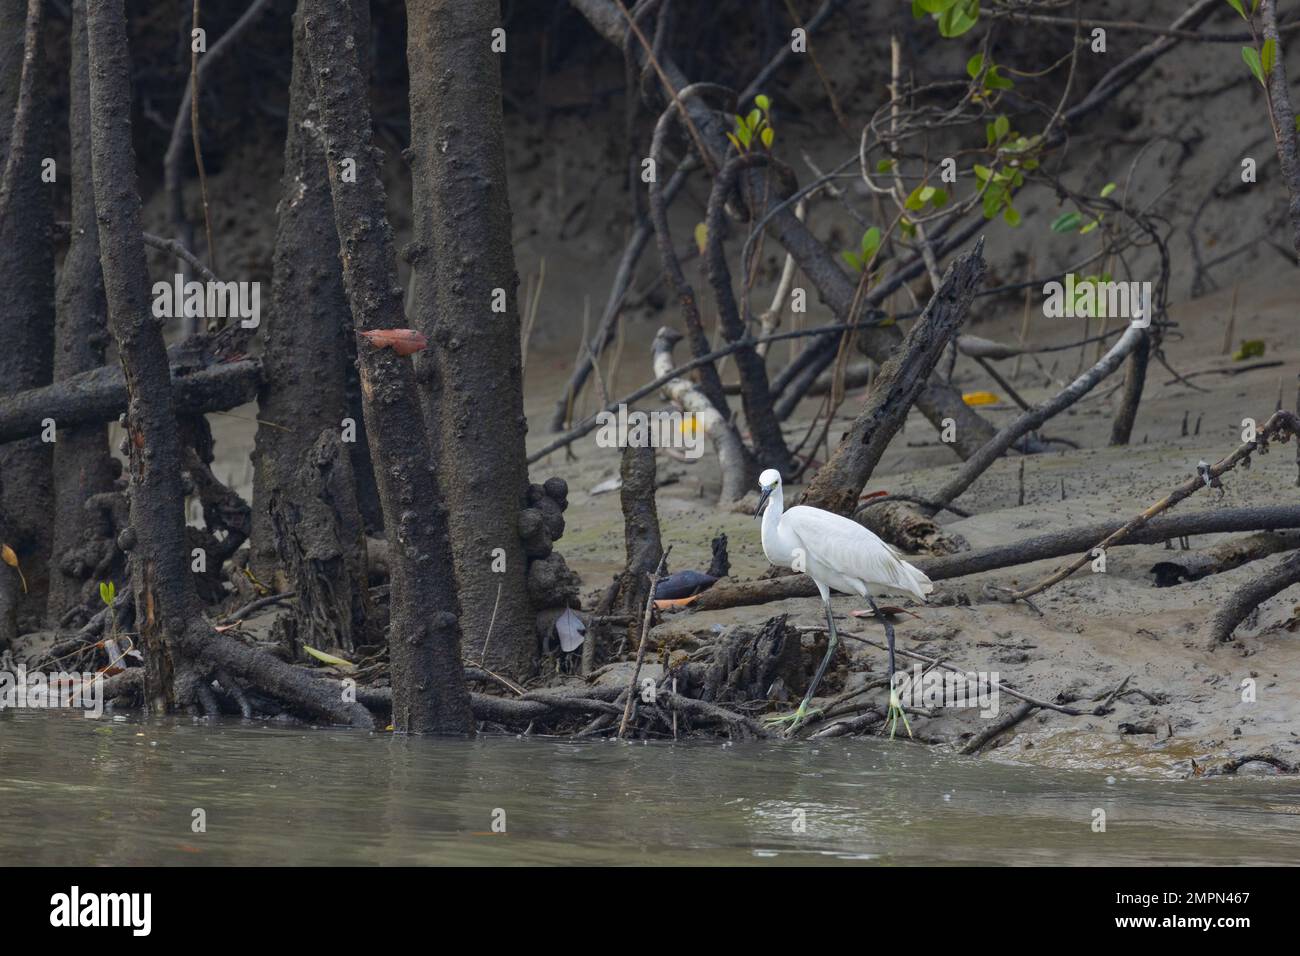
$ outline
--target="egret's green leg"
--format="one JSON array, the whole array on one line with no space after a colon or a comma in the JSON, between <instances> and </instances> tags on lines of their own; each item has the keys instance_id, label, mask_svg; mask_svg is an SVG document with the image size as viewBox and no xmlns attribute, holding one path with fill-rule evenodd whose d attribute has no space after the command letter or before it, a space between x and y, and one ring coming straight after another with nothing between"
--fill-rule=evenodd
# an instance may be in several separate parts
<instances>
[{"instance_id":1,"label":"egret's green leg","mask_svg":"<svg viewBox=\"0 0 1300 956\"><path fill-rule=\"evenodd\" d=\"M804 697L794 714L769 718L767 722L775 724L790 723L785 732L787 736L793 734L809 716L819 711L808 706L814 696L818 686L834 655L838 640L828 593L824 599L829 634L828 649L819 665Z\"/></svg>"},{"instance_id":2,"label":"egret's green leg","mask_svg":"<svg viewBox=\"0 0 1300 956\"><path fill-rule=\"evenodd\" d=\"M886 631L888 654L888 675L889 701L886 722L889 727L891 740L894 738L898 721L902 720L909 737L913 735L894 686L895 654L894 629L892 623L880 611L868 593L866 597L876 619L880 620Z\"/></svg>"}]
</instances>

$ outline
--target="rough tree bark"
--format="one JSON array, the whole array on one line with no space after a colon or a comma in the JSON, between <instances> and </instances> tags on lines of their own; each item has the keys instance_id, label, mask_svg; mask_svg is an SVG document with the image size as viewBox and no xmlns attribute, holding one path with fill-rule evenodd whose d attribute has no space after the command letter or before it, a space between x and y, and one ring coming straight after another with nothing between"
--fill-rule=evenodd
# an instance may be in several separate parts
<instances>
[{"instance_id":1,"label":"rough tree bark","mask_svg":"<svg viewBox=\"0 0 1300 956\"><path fill-rule=\"evenodd\" d=\"M707 275L717 302L722 333L728 343L746 343L750 336L747 315L743 317L736 301L723 244L725 225L725 207L741 171L768 159L763 153L730 157L717 176L707 205L705 258ZM739 375L743 409L752 438L753 453L763 468L774 468L789 478L796 468L774 413L765 361L751 344L744 344L734 355ZM758 206L764 196L746 196L746 201Z\"/></svg>"},{"instance_id":2,"label":"rough tree bark","mask_svg":"<svg viewBox=\"0 0 1300 956\"><path fill-rule=\"evenodd\" d=\"M186 547L182 449L171 392L169 364L161 328L151 313L151 295L141 229L141 201L137 190L129 105L131 65L127 44L124 0L87 0L87 21L92 163L102 270L110 325L122 362L130 395L125 429L129 460L130 526L119 535L119 543L129 553L138 645L145 655L144 696L146 706L157 713L198 704L207 712L216 711L211 684L218 675L229 691L235 681L246 681L280 701L314 716L369 727L374 723L363 706L343 700L337 690L280 661L214 631L200 613Z\"/></svg>"},{"instance_id":3,"label":"rough tree bark","mask_svg":"<svg viewBox=\"0 0 1300 956\"><path fill-rule=\"evenodd\" d=\"M1291 227L1293 248L1300 257L1300 139L1295 128L1295 114L1290 100L1284 54L1278 29L1275 0L1263 0L1258 10L1264 41L1272 40L1276 50L1273 68L1267 79L1266 90L1271 124L1282 173L1288 192L1288 220Z\"/></svg>"},{"instance_id":4,"label":"rough tree bark","mask_svg":"<svg viewBox=\"0 0 1300 956\"><path fill-rule=\"evenodd\" d=\"M413 272L413 325L427 335L432 347L421 358L420 388L433 448L442 448L439 477L446 496L467 653L479 661L491 626L488 666L522 677L532 672L537 654L535 614L526 585L527 564L519 534L519 512L527 506L528 474L526 459L517 286L506 180L499 54L491 50L491 30L500 24L498 4L472 0L410 0L407 5L410 90L413 241L407 253ZM494 559L495 549L505 550L504 571Z\"/></svg>"},{"instance_id":5,"label":"rough tree bark","mask_svg":"<svg viewBox=\"0 0 1300 956\"><path fill-rule=\"evenodd\" d=\"M90 146L89 73L86 59L85 0L73 0L70 63L69 125L71 153L70 173L72 200L71 239L57 287L53 378L61 383L78 374L102 367L108 338L93 189ZM114 479L105 424L98 422L68 426L61 425L54 450L52 536L52 555L46 611L47 624L54 626L71 607L82 602L86 582L64 568L63 555L81 542L88 525L84 508L89 497L111 490Z\"/></svg>"},{"instance_id":6,"label":"rough tree bark","mask_svg":"<svg viewBox=\"0 0 1300 956\"><path fill-rule=\"evenodd\" d=\"M17 616L21 595L21 581L19 569L10 567L7 562L0 562L0 653L6 651L18 635L17 624ZM10 538L10 525L2 507L0 507L0 546L4 546ZM0 495L4 487L4 471L0 468Z\"/></svg>"},{"instance_id":7,"label":"rough tree bark","mask_svg":"<svg viewBox=\"0 0 1300 956\"><path fill-rule=\"evenodd\" d=\"M617 613L627 617L626 634L628 646L634 646L649 593L651 579L664 556L655 498L656 474L656 450L650 446L638 447L629 446L623 450L620 472L622 483L620 494L624 521L626 564L618 582Z\"/></svg>"},{"instance_id":8,"label":"rough tree bark","mask_svg":"<svg viewBox=\"0 0 1300 956\"><path fill-rule=\"evenodd\" d=\"M395 729L412 733L473 733L473 724L461 653L461 630L446 512L439 485L444 465L431 455L410 358L365 342L357 344L365 415L388 538L391 582L389 648ZM329 0L303 0L306 45L316 81L335 222L340 241L344 282L357 330L378 330L404 327L403 292L398 283L391 228L387 220L382 178L383 153L373 146L367 85L359 63L351 13ZM450 457L469 457L468 451L456 448ZM491 428L505 427L503 422L491 421Z\"/></svg>"},{"instance_id":9,"label":"rough tree bark","mask_svg":"<svg viewBox=\"0 0 1300 956\"><path fill-rule=\"evenodd\" d=\"M0 395L49 384L52 374L54 314L54 281L51 184L42 181L42 161L49 153L47 90L43 37L44 4L39 0L0 0L0 156L4 157L0 189L0 276L4 276L4 294L0 298ZM4 497L0 505L11 517L11 545L29 573L29 592L23 600L24 614L38 621L44 614L51 540L49 516L54 506L50 480L52 447L38 438L30 438L0 447L0 468L6 476Z\"/></svg>"},{"instance_id":10,"label":"rough tree bark","mask_svg":"<svg viewBox=\"0 0 1300 956\"><path fill-rule=\"evenodd\" d=\"M348 374L355 361L355 339L342 274L314 81L306 49L301 5L294 19L294 43L288 124L272 277L272 313L264 331L263 370L255 451L254 519L250 558L255 572L265 582L279 575L278 586L298 593L292 611L296 638L312 646L350 650L362 642L368 597L367 561L349 445L366 441L364 430L353 423L348 442L336 448L348 417ZM366 50L369 33L369 4L355 0L351 4L360 50Z\"/></svg>"},{"instance_id":11,"label":"rough tree bark","mask_svg":"<svg viewBox=\"0 0 1300 956\"><path fill-rule=\"evenodd\" d=\"M915 322L899 350L880 370L863 408L829 460L806 488L799 502L848 516L853 514L864 486L931 376L933 370L953 336L966 319L974 294L986 273L981 238L972 250L953 262L920 318Z\"/></svg>"}]
</instances>

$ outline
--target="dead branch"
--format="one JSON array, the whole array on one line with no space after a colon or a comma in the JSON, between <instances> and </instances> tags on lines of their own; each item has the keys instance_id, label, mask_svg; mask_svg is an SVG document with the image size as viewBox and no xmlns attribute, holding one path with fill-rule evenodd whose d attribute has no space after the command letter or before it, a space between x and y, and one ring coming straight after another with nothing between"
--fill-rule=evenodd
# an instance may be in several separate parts
<instances>
[{"instance_id":1,"label":"dead branch","mask_svg":"<svg viewBox=\"0 0 1300 956\"><path fill-rule=\"evenodd\" d=\"M653 224L664 275L677 297L692 354L698 359L710 352L709 342L703 326L695 293L686 277L675 249L667 216L667 200L657 176L649 182L647 199L650 219ZM718 371L711 362L700 367L698 388L719 414L728 415L728 405ZM655 127L649 157L657 170L663 163L665 142L675 120L681 116L671 104L661 115ZM694 84L680 89L678 101L693 101L694 97L721 89L711 84Z\"/></svg>"},{"instance_id":2,"label":"dead branch","mask_svg":"<svg viewBox=\"0 0 1300 956\"><path fill-rule=\"evenodd\" d=\"M807 504L847 516L853 515L861 492L892 439L902 425L920 393L929 385L934 368L955 332L966 320L974 292L984 277L983 241L977 241L973 249L953 262L920 319L914 323L897 354L884 364L857 418L841 440L830 460L821 468L800 497L800 504Z\"/></svg>"},{"instance_id":3,"label":"dead branch","mask_svg":"<svg viewBox=\"0 0 1300 956\"><path fill-rule=\"evenodd\" d=\"M1210 627L1211 641L1219 643L1231 641L1235 629L1265 601L1293 585L1300 583L1300 552L1295 552L1259 576L1234 591L1215 616Z\"/></svg>"},{"instance_id":4,"label":"dead branch","mask_svg":"<svg viewBox=\"0 0 1300 956\"><path fill-rule=\"evenodd\" d=\"M1024 702L1011 713L992 724L976 735L961 748L959 752L965 755L972 755L977 754L989 743L1003 733L1017 725L1039 709L1037 705L1029 702Z\"/></svg>"},{"instance_id":5,"label":"dead branch","mask_svg":"<svg viewBox=\"0 0 1300 956\"><path fill-rule=\"evenodd\" d=\"M55 419L60 429L70 426L110 422L127 410L129 394L122 368L116 366L104 366L63 379L56 383L7 396L0 406L0 444L35 435L43 430L46 419ZM262 365L259 359L249 358L224 364L216 364L190 374L177 374L178 366L171 366L171 399L178 413L189 414L228 410L253 400L262 381Z\"/></svg>"},{"instance_id":6,"label":"dead branch","mask_svg":"<svg viewBox=\"0 0 1300 956\"><path fill-rule=\"evenodd\" d=\"M628 724L631 717L633 705L637 697L636 686L646 651L650 627L654 609L653 597L655 588L664 575L670 547L663 554L653 575L647 575L649 587L646 598L640 638L634 666L627 689L627 697L616 737L621 739L625 736Z\"/></svg>"},{"instance_id":7,"label":"dead branch","mask_svg":"<svg viewBox=\"0 0 1300 956\"><path fill-rule=\"evenodd\" d=\"M1140 341L1144 330L1131 324L1121 337L1099 362L1056 395L1019 416L1001 430L963 464L957 475L933 497L936 502L943 504L951 503L1016 442L1054 416L1075 403L1118 367Z\"/></svg>"},{"instance_id":8,"label":"dead branch","mask_svg":"<svg viewBox=\"0 0 1300 956\"><path fill-rule=\"evenodd\" d=\"M1277 410L1259 429L1255 439L1244 443L1228 456L1212 466L1198 472L1178 486L1169 494L1126 523L1068 565L1029 588L1011 593L1005 599L1014 600L1028 598L1063 580L1091 561L1095 552L1122 543L1135 531L1146 525L1151 518L1174 506L1204 487L1218 487L1220 476L1245 461L1248 468L1249 456L1258 451L1262 454L1267 452L1268 443L1275 439L1284 441L1293 436L1300 437L1300 421L1295 414L1285 410Z\"/></svg>"},{"instance_id":9,"label":"dead branch","mask_svg":"<svg viewBox=\"0 0 1300 956\"><path fill-rule=\"evenodd\" d=\"M683 376L668 378L673 369L672 349L682 338L682 334L669 327L661 327L652 346L654 372L663 382L664 395L685 412L693 416L694 427L703 429L713 446L718 457L722 478L721 502L731 502L743 497L753 483L756 471L753 459L733 424L724 418L698 385Z\"/></svg>"},{"instance_id":10,"label":"dead branch","mask_svg":"<svg viewBox=\"0 0 1300 956\"><path fill-rule=\"evenodd\" d=\"M1122 528L1123 521L1111 519L1006 544L937 557L919 557L911 561L934 581L946 580L1076 553L1091 546ZM1300 506L1283 506L1219 509L1154 518L1127 536L1119 545L1157 544L1175 538L1192 535L1300 528ZM807 575L798 574L747 582L720 583L700 595L690 606L694 611L716 610L785 599L817 596L816 587Z\"/></svg>"},{"instance_id":11,"label":"dead branch","mask_svg":"<svg viewBox=\"0 0 1300 956\"><path fill-rule=\"evenodd\" d=\"M765 362L757 352L748 329L748 309L746 296L746 313L743 317L735 297L723 245L726 203L736 184L740 172L773 161L765 153L729 156L715 180L707 205L706 224L705 269L718 306L722 334L728 342L741 345L735 355L746 422L752 436L754 456L766 467L775 468L785 475L793 473L793 462L773 410ZM760 197L749 197L757 203Z\"/></svg>"},{"instance_id":12,"label":"dead branch","mask_svg":"<svg viewBox=\"0 0 1300 956\"><path fill-rule=\"evenodd\" d=\"M1260 763L1268 765L1285 774L1293 774L1300 773L1300 764L1295 764L1270 753L1258 752L1232 758L1219 765L1205 770L1205 775L1209 776L1226 775L1234 775L1244 766L1251 763Z\"/></svg>"},{"instance_id":13,"label":"dead branch","mask_svg":"<svg viewBox=\"0 0 1300 956\"><path fill-rule=\"evenodd\" d=\"M1180 552L1174 557L1157 563L1150 570L1156 577L1156 587L1165 587L1198 580L1211 575L1225 572L1272 555L1300 547L1300 533L1292 532L1267 531L1231 539L1203 549Z\"/></svg>"}]
</instances>

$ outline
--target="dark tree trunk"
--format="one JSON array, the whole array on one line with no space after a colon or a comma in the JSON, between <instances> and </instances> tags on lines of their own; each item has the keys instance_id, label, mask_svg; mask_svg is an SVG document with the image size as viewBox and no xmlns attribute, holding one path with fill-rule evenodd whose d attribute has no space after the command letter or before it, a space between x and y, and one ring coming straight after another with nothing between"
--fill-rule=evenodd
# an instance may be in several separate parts
<instances>
[{"instance_id":1,"label":"dark tree trunk","mask_svg":"<svg viewBox=\"0 0 1300 956\"><path fill-rule=\"evenodd\" d=\"M348 374L355 357L355 338L343 282L314 82L306 49L301 7L294 19L294 47L287 136L272 280L273 311L266 327L255 463L252 565L262 581L273 580L280 568L288 578L275 583L298 594L293 610L296 637L311 646L350 649L362 642L367 596L367 560L349 448L367 438L356 422L344 432L344 420L351 417L348 401ZM364 50L369 32L368 4L359 0L352 3L356 34Z\"/></svg>"},{"instance_id":2,"label":"dark tree trunk","mask_svg":"<svg viewBox=\"0 0 1300 956\"><path fill-rule=\"evenodd\" d=\"M656 505L656 450L651 447L629 447L623 450L621 466L621 503L624 520L626 566L619 580L617 612L627 617L627 641L629 646L635 646L650 589L650 577L655 574L663 557L663 549Z\"/></svg>"},{"instance_id":3,"label":"dark tree trunk","mask_svg":"<svg viewBox=\"0 0 1300 956\"><path fill-rule=\"evenodd\" d=\"M442 465L431 456L410 359L362 342L358 351L368 433L390 546L391 603L388 641L393 692L393 722L398 731L421 733L473 733L473 722L461 658L461 629L445 509L439 486ZM351 14L330 0L303 0L305 38L316 82L336 226L340 241L344 280L356 328L364 330L400 329L405 323L391 230L386 217L381 152L373 146L367 86L359 63ZM348 159L355 163L355 181L342 178ZM469 458L469 451L458 447L451 457Z\"/></svg>"},{"instance_id":4,"label":"dark tree trunk","mask_svg":"<svg viewBox=\"0 0 1300 956\"><path fill-rule=\"evenodd\" d=\"M131 526L118 537L130 556L137 642L145 657L144 706L157 713L200 703L211 712L211 682L214 676L226 683L242 680L310 715L368 727L374 724L365 709L340 697L337 690L280 661L215 632L201 617L191 572L184 516L183 456L172 396L169 360L158 321L154 319L141 228L141 203L137 189L129 108L131 64L127 46L124 0L87 0L87 19L92 161L101 260L109 322L123 364L129 395L126 425Z\"/></svg>"},{"instance_id":5,"label":"dark tree trunk","mask_svg":"<svg viewBox=\"0 0 1300 956\"><path fill-rule=\"evenodd\" d=\"M335 429L323 429L316 443L296 463L294 481L273 491L269 507L275 534L275 545L296 596L292 611L293 639L317 648L350 651L361 645L372 643L366 630L370 613L365 536L355 504L356 488L349 456Z\"/></svg>"},{"instance_id":6,"label":"dark tree trunk","mask_svg":"<svg viewBox=\"0 0 1300 956\"><path fill-rule=\"evenodd\" d=\"M882 367L859 414L830 459L805 490L799 502L851 517L863 488L888 445L931 378L932 371L950 341L967 317L973 296L985 273L981 240L972 251L954 261L932 299L907 336L900 350Z\"/></svg>"},{"instance_id":7,"label":"dark tree trunk","mask_svg":"<svg viewBox=\"0 0 1300 956\"><path fill-rule=\"evenodd\" d=\"M527 504L528 490L516 273L511 241L511 219L506 182L499 54L490 50L491 30L500 24L498 3L481 0L410 0L407 5L410 88L413 244L409 253L414 276L413 323L432 343L422 359L421 391L432 442L441 447L440 478L446 496L468 654L479 660L495 612L487 665L520 677L531 673L536 656L535 615L526 586L527 564L519 534L519 513ZM504 290L505 311L493 311L497 290ZM493 554L499 547L505 554L504 572Z\"/></svg>"},{"instance_id":8,"label":"dark tree trunk","mask_svg":"<svg viewBox=\"0 0 1300 956\"><path fill-rule=\"evenodd\" d=\"M57 382L103 366L108 337L94 202L90 145L91 127L85 21L85 0L73 0L72 11L69 115L72 207L71 240L57 287L54 374ZM111 490L114 479L105 424L97 422L60 428L54 451L53 488L53 545L46 619L50 626L56 625L68 609L83 602L86 581L63 566L65 553L80 546L89 524L84 508L89 497Z\"/></svg>"},{"instance_id":9,"label":"dark tree trunk","mask_svg":"<svg viewBox=\"0 0 1300 956\"><path fill-rule=\"evenodd\" d=\"M1124 388L1120 406L1113 421L1110 445L1129 445L1143 393L1151 349L1151 335L1145 331L1126 361Z\"/></svg>"},{"instance_id":10,"label":"dark tree trunk","mask_svg":"<svg viewBox=\"0 0 1300 956\"><path fill-rule=\"evenodd\" d=\"M126 375L129 398L126 431L130 460L130 527L127 531L139 643L145 659L145 704L156 713L173 710L178 702L177 678L189 679L180 650L185 631L198 616L197 601L189 570L183 509L182 453L171 394L169 365L161 330L151 313L151 297L141 229L141 204L137 190L129 113L122 105L130 103L130 67L123 0L89 0L88 12L93 174L102 268L110 323Z\"/></svg>"},{"instance_id":11,"label":"dark tree trunk","mask_svg":"<svg viewBox=\"0 0 1300 956\"><path fill-rule=\"evenodd\" d=\"M1266 93L1270 106L1270 118L1283 178L1289 195L1288 208L1288 220L1291 228L1293 249L1300 257L1300 139L1295 128L1295 115L1290 99L1283 46L1278 27L1275 0L1263 0L1258 11L1264 41L1272 40L1277 47L1273 69L1267 78Z\"/></svg>"},{"instance_id":12,"label":"dark tree trunk","mask_svg":"<svg viewBox=\"0 0 1300 956\"><path fill-rule=\"evenodd\" d=\"M51 184L42 181L42 160L49 155L48 113L41 0L0 0L0 151L4 169L0 182L0 275L5 278L0 303L0 395L49 384L52 374L54 314L54 280ZM29 592L23 599L23 616L35 624L44 616L51 542L50 515L53 509L51 479L52 446L35 437L0 446L0 468L5 474L5 493L0 505L11 518L11 542L29 576Z\"/></svg>"},{"instance_id":13,"label":"dark tree trunk","mask_svg":"<svg viewBox=\"0 0 1300 956\"><path fill-rule=\"evenodd\" d=\"M749 169L760 156L752 155L730 157L717 177L707 205L707 246L705 252L707 274L718 304L722 333L728 343L744 342L749 336L749 328L737 305L723 245L725 224L724 210L742 169ZM794 472L794 464L774 412L765 362L751 343L740 348L735 354L745 416L751 433L754 454L762 468L774 468L788 477ZM746 277L741 275L741 284L745 287Z\"/></svg>"},{"instance_id":14,"label":"dark tree trunk","mask_svg":"<svg viewBox=\"0 0 1300 956\"><path fill-rule=\"evenodd\" d=\"M22 580L19 569L10 567L7 562L0 562L0 653L6 651L18 635L17 628L17 615L22 593ZM0 508L0 547L5 546L10 538L11 526L1 506ZM4 487L4 473L0 468L0 496Z\"/></svg>"}]
</instances>

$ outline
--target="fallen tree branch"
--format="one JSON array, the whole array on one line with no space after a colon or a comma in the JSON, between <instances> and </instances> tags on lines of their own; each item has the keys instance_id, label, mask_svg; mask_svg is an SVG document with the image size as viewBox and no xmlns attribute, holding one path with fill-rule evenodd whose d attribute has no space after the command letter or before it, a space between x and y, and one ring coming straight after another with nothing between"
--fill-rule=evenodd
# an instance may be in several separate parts
<instances>
[{"instance_id":1,"label":"fallen tree branch","mask_svg":"<svg viewBox=\"0 0 1300 956\"><path fill-rule=\"evenodd\" d=\"M1235 629L1257 608L1265 601L1293 585L1300 583L1300 551L1297 551L1251 581L1234 591L1215 616L1210 627L1211 640L1217 644L1231 640Z\"/></svg>"},{"instance_id":2,"label":"fallen tree branch","mask_svg":"<svg viewBox=\"0 0 1300 956\"><path fill-rule=\"evenodd\" d=\"M951 503L1016 442L1057 414L1074 404L1114 371L1142 339L1143 328L1131 325L1100 361L1056 395L1025 412L1003 428L988 442L965 461L956 476L943 487L933 498L935 502L944 505Z\"/></svg>"},{"instance_id":3,"label":"fallen tree branch","mask_svg":"<svg viewBox=\"0 0 1300 956\"><path fill-rule=\"evenodd\" d=\"M1125 524L1119 518L1041 535L1021 541L937 557L923 557L909 559L933 581L946 580L1076 553L1122 528ZM1170 539L1195 534L1210 534L1300 528L1300 505L1211 510L1153 519L1129 534L1119 545L1157 544ZM720 583L701 594L690 606L693 611L715 610L817 595L816 586L808 575L796 574L750 582Z\"/></svg>"},{"instance_id":4,"label":"fallen tree branch","mask_svg":"<svg viewBox=\"0 0 1300 956\"><path fill-rule=\"evenodd\" d=\"M1147 524L1150 519L1189 497L1203 487L1217 487L1220 476L1245 461L1255 452L1266 453L1269 441L1274 439L1285 440L1291 436L1300 436L1300 421L1295 414L1285 410L1277 410L1259 429L1255 439L1244 443L1221 461L1198 472L1178 486L1169 494L1126 523L1068 565L1029 588L1011 593L1005 599L1009 601L1022 600L1041 592L1069 576L1092 560L1094 552L1122 543L1135 531Z\"/></svg>"},{"instance_id":5,"label":"fallen tree branch","mask_svg":"<svg viewBox=\"0 0 1300 956\"><path fill-rule=\"evenodd\" d=\"M1205 775L1210 776L1235 774L1244 766L1251 763L1262 763L1271 766L1285 774L1293 774L1300 773L1300 766L1289 762L1272 754L1257 752L1229 759L1223 763L1206 771Z\"/></svg>"},{"instance_id":6,"label":"fallen tree branch","mask_svg":"<svg viewBox=\"0 0 1300 956\"><path fill-rule=\"evenodd\" d=\"M1014 727L1027 718L1035 711L1039 709L1037 705L1029 702L1024 702L1011 713L986 728L975 736L962 747L959 752L964 755L976 755L990 742L1004 732Z\"/></svg>"},{"instance_id":7,"label":"fallen tree branch","mask_svg":"<svg viewBox=\"0 0 1300 956\"><path fill-rule=\"evenodd\" d=\"M1207 548L1177 553L1174 557L1157 563L1149 570L1156 575L1156 587L1168 587L1198 580L1211 575L1225 572L1278 553L1300 548L1300 532L1267 531L1227 540Z\"/></svg>"},{"instance_id":8,"label":"fallen tree branch","mask_svg":"<svg viewBox=\"0 0 1300 956\"><path fill-rule=\"evenodd\" d=\"M601 715L598 720L615 718L623 712L618 702L626 692L626 688L594 686L531 692L523 698L512 699L477 693L470 693L471 705L475 719L509 725L526 725L530 722L553 719L571 713L589 713ZM712 703L688 697L661 689L657 694L657 701L690 716L722 723L744 735L762 739L770 736L763 726L752 719ZM388 713L391 709L391 689L382 687L374 688L361 687L356 690L358 702L378 713Z\"/></svg>"},{"instance_id":9,"label":"fallen tree branch","mask_svg":"<svg viewBox=\"0 0 1300 956\"><path fill-rule=\"evenodd\" d=\"M54 384L6 396L0 407L0 444L38 434L44 429L46 419L53 419L60 430L73 425L101 423L114 420L128 408L128 389L121 367L115 364L72 376ZM262 379L261 361L255 357L216 365L189 374L177 375L175 365L171 367L173 404L179 413L190 414L227 410L249 402L255 398Z\"/></svg>"}]
</instances>

